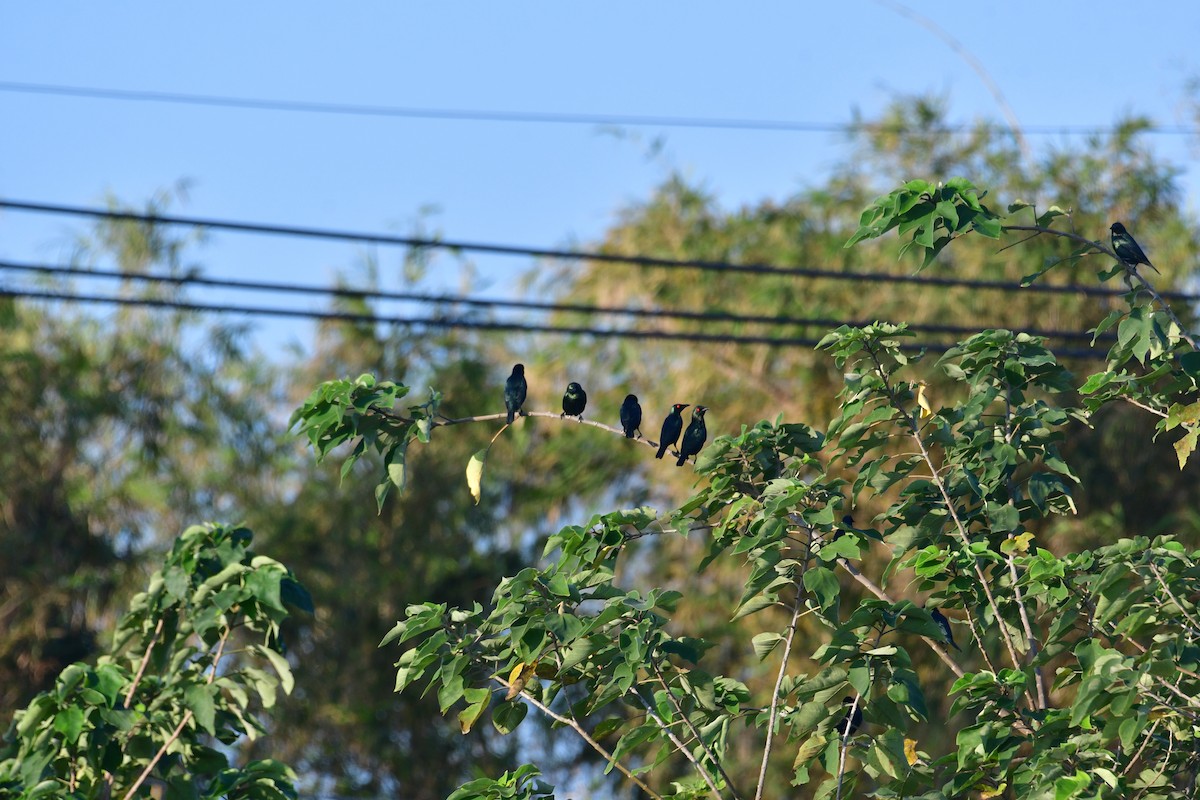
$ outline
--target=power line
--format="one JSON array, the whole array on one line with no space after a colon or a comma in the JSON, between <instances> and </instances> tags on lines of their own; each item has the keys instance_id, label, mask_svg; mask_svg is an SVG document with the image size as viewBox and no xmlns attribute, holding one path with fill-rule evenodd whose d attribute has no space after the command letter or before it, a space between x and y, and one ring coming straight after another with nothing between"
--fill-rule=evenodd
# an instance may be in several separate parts
<instances>
[{"instance_id":1,"label":"power line","mask_svg":"<svg viewBox=\"0 0 1200 800\"><path fill-rule=\"evenodd\" d=\"M196 275L169 276L127 272L89 267L71 267L0 260L0 269L28 272L116 280L127 280L183 286L191 285L250 291L265 291L339 297L404 301L440 305L464 305L484 309L518 309L562 313L603 314L644 318L830 328L844 324L859 325L870 324L865 321L847 323L833 318L811 318L766 315L748 315L725 312L647 309L574 303L559 303L491 298L475 298L464 296L318 286L292 283L204 277ZM978 326L908 323L909 330L923 333L969 335L978 332ZM1022 328L1024 333L1049 339L1090 341L1094 335L1086 331ZM1105 334L1100 339L1115 338L1115 334Z\"/></svg>"},{"instance_id":2,"label":"power line","mask_svg":"<svg viewBox=\"0 0 1200 800\"><path fill-rule=\"evenodd\" d=\"M969 124L945 125L925 128L861 122L824 122L742 118L682 117L675 116L436 108L302 101L66 85L0 81L1 92L152 103L351 116L492 122L712 129L808 133L846 133L860 131L917 131L929 133L950 133L974 130L976 126ZM1029 135L1094 135L1114 132L1114 126L1061 125L1022 126L1021 131ZM1188 126L1152 126L1142 129L1143 133L1161 135L1192 135L1200 133L1200 129ZM997 130L1007 131L1008 127L996 125Z\"/></svg>"},{"instance_id":3,"label":"power line","mask_svg":"<svg viewBox=\"0 0 1200 800\"><path fill-rule=\"evenodd\" d=\"M697 343L736 344L759 344L777 346L815 347L821 340L807 337L775 337L650 330L601 328L582 326L548 325L435 316L431 317L405 317L347 312L319 311L257 306L230 306L155 298L84 294L0 287L0 297L151 308L156 309L290 318L375 324L403 325L439 329L452 329L591 336L597 338L681 341ZM908 351L944 352L957 344L952 342L902 342L901 349ZM1105 356L1090 350L1066 350L1057 352L1060 357L1096 360Z\"/></svg>"},{"instance_id":4,"label":"power line","mask_svg":"<svg viewBox=\"0 0 1200 800\"><path fill-rule=\"evenodd\" d=\"M1035 283L1025 287L1020 282L979 279L957 278L806 267L785 267L763 263L741 264L718 260L674 259L633 254L595 253L571 250L404 236L388 234L168 215L151 215L98 208L7 199L0 198L0 208L41 213L60 214L158 224L182 225L247 233L289 236L428 249L439 249L567 260L584 260L649 267L867 282L917 285L1015 292L1046 293L1109 297L1119 297L1125 292L1093 285ZM1164 298L1182 301L1187 297L1176 293L1161 293Z\"/></svg>"}]
</instances>

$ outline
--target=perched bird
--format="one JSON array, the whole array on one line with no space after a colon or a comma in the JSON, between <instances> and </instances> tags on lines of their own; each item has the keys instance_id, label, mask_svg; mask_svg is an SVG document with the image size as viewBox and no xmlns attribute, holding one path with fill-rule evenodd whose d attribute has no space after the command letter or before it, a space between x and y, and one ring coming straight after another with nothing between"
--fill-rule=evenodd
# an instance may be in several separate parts
<instances>
[{"instance_id":1,"label":"perched bird","mask_svg":"<svg viewBox=\"0 0 1200 800\"><path fill-rule=\"evenodd\" d=\"M623 402L620 411L620 419L626 438L635 438L635 432L639 432L642 415L642 409L635 394L628 394Z\"/></svg>"},{"instance_id":2,"label":"perched bird","mask_svg":"<svg viewBox=\"0 0 1200 800\"><path fill-rule=\"evenodd\" d=\"M838 722L836 730L838 731L840 737L847 737L852 735L860 728L863 721L862 706L863 705L861 697L855 705L855 698L847 696L843 701L846 712L842 719Z\"/></svg>"},{"instance_id":3,"label":"perched bird","mask_svg":"<svg viewBox=\"0 0 1200 800\"><path fill-rule=\"evenodd\" d=\"M845 528L854 529L854 521L851 514L847 514L842 517L841 523L843 527L835 528L833 535L828 542L832 543L838 541L845 533Z\"/></svg>"},{"instance_id":4,"label":"perched bird","mask_svg":"<svg viewBox=\"0 0 1200 800\"><path fill-rule=\"evenodd\" d=\"M580 384L576 382L570 382L564 394L562 403L563 414L559 416L573 416L581 419L586 406L587 398L586 393Z\"/></svg>"},{"instance_id":5,"label":"perched bird","mask_svg":"<svg viewBox=\"0 0 1200 800\"><path fill-rule=\"evenodd\" d=\"M655 457L661 459L669 446L673 446L678 440L683 428L683 421L680 412L689 405L679 403L672 405L672 410L664 420L661 431L659 448Z\"/></svg>"},{"instance_id":6,"label":"perched bird","mask_svg":"<svg viewBox=\"0 0 1200 800\"><path fill-rule=\"evenodd\" d=\"M694 409L692 417L687 429L684 433L679 448L677 466L682 466L689 457L698 454L707 439L706 427L704 417L707 407L698 405Z\"/></svg>"},{"instance_id":7,"label":"perched bird","mask_svg":"<svg viewBox=\"0 0 1200 800\"><path fill-rule=\"evenodd\" d=\"M514 420L515 415L520 412L526 399L527 387L523 364L516 364L513 368L512 372L506 381L504 394L507 413L507 421L510 425Z\"/></svg>"},{"instance_id":8,"label":"perched bird","mask_svg":"<svg viewBox=\"0 0 1200 800\"><path fill-rule=\"evenodd\" d=\"M1112 249L1128 269L1134 270L1138 264L1145 264L1157 273L1157 269L1148 259L1139 245L1120 222L1113 222L1110 228Z\"/></svg>"},{"instance_id":9,"label":"perched bird","mask_svg":"<svg viewBox=\"0 0 1200 800\"><path fill-rule=\"evenodd\" d=\"M930 612L932 619L941 629L948 643L956 650L962 651L954 640L948 618L936 608L932 608Z\"/></svg>"}]
</instances>

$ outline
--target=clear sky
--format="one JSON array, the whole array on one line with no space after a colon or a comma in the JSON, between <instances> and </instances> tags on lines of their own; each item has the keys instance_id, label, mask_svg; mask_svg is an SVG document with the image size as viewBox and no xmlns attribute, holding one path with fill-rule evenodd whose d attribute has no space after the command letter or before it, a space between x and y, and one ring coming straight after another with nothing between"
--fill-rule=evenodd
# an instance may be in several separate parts
<instances>
[{"instance_id":1,"label":"clear sky","mask_svg":"<svg viewBox=\"0 0 1200 800\"><path fill-rule=\"evenodd\" d=\"M898 93L945 92L955 120L1004 119L995 100L961 56L922 26L873 1L836 2L380 3L6 3L0 6L0 81L378 106L845 122L857 108L869 118ZM728 206L781 197L822 180L846 152L844 137L830 133L628 128L622 137L590 125L404 119L141 103L0 91L0 197L92 206L109 191L134 204L183 178L192 181L188 202L175 213L276 223L407 233L424 208L436 208L425 224L448 238L547 246L596 241L621 206L645 198L671 165L700 180ZM1045 3L912 2L912 8L935 21L982 63L1024 126L1107 125L1131 111L1168 125L1188 124L1183 107L1186 82L1200 75L1200 3L1157 3L1134 9L1101 2ZM193 255L211 275L325 283L365 250L355 246L219 233ZM78 220L0 211L0 259L59 261ZM1153 136L1152 145L1185 169L1190 204L1197 206L1196 137ZM528 259L477 258L492 294L509 293L509 281L532 264ZM263 324L268 343L307 336L300 322ZM647 158L648 144L659 136L666 142L661 159ZM1057 137L1032 136L1034 147L1049 146ZM398 257L385 254L384 271L394 272ZM319 300L301 299L299 307L319 308Z\"/></svg>"}]
</instances>

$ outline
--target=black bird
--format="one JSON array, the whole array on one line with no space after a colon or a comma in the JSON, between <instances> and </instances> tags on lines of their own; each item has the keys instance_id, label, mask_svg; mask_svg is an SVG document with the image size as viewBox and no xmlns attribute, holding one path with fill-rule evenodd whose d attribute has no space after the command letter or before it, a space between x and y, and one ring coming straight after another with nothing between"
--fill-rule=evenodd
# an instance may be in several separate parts
<instances>
[{"instance_id":1,"label":"black bird","mask_svg":"<svg viewBox=\"0 0 1200 800\"><path fill-rule=\"evenodd\" d=\"M832 543L837 541L846 533L845 528L849 528L853 529L854 525L854 521L851 514L847 514L842 517L841 523L843 527L835 528L834 533L829 542Z\"/></svg>"},{"instance_id":2,"label":"black bird","mask_svg":"<svg viewBox=\"0 0 1200 800\"><path fill-rule=\"evenodd\" d=\"M675 445L683 429L683 423L681 412L688 404L677 403L672 406L672 410L665 419L661 429L660 442L656 457L660 460L669 446Z\"/></svg>"},{"instance_id":3,"label":"black bird","mask_svg":"<svg viewBox=\"0 0 1200 800\"><path fill-rule=\"evenodd\" d=\"M930 612L932 619L941 629L948 643L956 650L961 651L961 649L954 640L948 618L936 608L932 608Z\"/></svg>"},{"instance_id":4,"label":"black bird","mask_svg":"<svg viewBox=\"0 0 1200 800\"><path fill-rule=\"evenodd\" d=\"M1138 264L1145 264L1157 273L1157 269L1148 259L1139 245L1120 222L1113 222L1110 228L1112 249L1128 269L1134 270Z\"/></svg>"},{"instance_id":5,"label":"black bird","mask_svg":"<svg viewBox=\"0 0 1200 800\"><path fill-rule=\"evenodd\" d=\"M587 398L586 393L580 384L576 382L570 382L563 397L562 405L563 409L563 414L559 416L573 416L581 419L586 406Z\"/></svg>"},{"instance_id":6,"label":"black bird","mask_svg":"<svg viewBox=\"0 0 1200 800\"><path fill-rule=\"evenodd\" d=\"M698 454L705 442L707 435L704 417L707 407L697 405L694 409L691 421L683 435L679 448L677 466L682 466L689 457Z\"/></svg>"},{"instance_id":7,"label":"black bird","mask_svg":"<svg viewBox=\"0 0 1200 800\"><path fill-rule=\"evenodd\" d=\"M506 382L504 395L507 414L507 421L510 425L514 420L515 415L522 412L522 407L526 399L527 387L523 364L516 364Z\"/></svg>"},{"instance_id":8,"label":"black bird","mask_svg":"<svg viewBox=\"0 0 1200 800\"><path fill-rule=\"evenodd\" d=\"M620 419L626 438L635 438L635 432L639 432L642 415L642 409L635 394L628 394L623 402L620 411Z\"/></svg>"},{"instance_id":9,"label":"black bird","mask_svg":"<svg viewBox=\"0 0 1200 800\"><path fill-rule=\"evenodd\" d=\"M851 736L860 728L863 721L862 706L861 697L855 706L855 698L847 696L843 701L846 712L842 719L838 722L836 730L838 731L840 737L846 737ZM850 712L853 707L853 713Z\"/></svg>"}]
</instances>

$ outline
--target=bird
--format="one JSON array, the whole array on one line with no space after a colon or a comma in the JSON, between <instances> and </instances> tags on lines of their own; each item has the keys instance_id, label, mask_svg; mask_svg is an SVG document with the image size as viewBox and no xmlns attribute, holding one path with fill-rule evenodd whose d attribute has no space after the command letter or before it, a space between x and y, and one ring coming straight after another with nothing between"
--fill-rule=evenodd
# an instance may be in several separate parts
<instances>
[{"instance_id":1,"label":"bird","mask_svg":"<svg viewBox=\"0 0 1200 800\"><path fill-rule=\"evenodd\" d=\"M842 517L841 523L843 527L835 528L833 535L829 541L831 544L839 540L846 533L845 528L854 529L854 521L851 514L847 514Z\"/></svg>"},{"instance_id":2,"label":"bird","mask_svg":"<svg viewBox=\"0 0 1200 800\"><path fill-rule=\"evenodd\" d=\"M843 701L843 704L846 709L846 713L838 723L836 728L840 737L847 737L853 735L860 727L863 721L862 706L861 697L856 705L854 697L846 696Z\"/></svg>"},{"instance_id":3,"label":"bird","mask_svg":"<svg viewBox=\"0 0 1200 800\"><path fill-rule=\"evenodd\" d=\"M1115 222L1110 226L1112 250L1128 269L1134 270L1138 264L1145 264L1157 273L1157 268L1150 262L1137 242L1127 231L1121 222Z\"/></svg>"},{"instance_id":4,"label":"bird","mask_svg":"<svg viewBox=\"0 0 1200 800\"><path fill-rule=\"evenodd\" d=\"M689 457L698 454L707 439L706 427L704 417L708 407L697 405L694 409L691 421L683 435L679 448L679 453L676 466L682 466Z\"/></svg>"},{"instance_id":5,"label":"bird","mask_svg":"<svg viewBox=\"0 0 1200 800\"><path fill-rule=\"evenodd\" d=\"M932 608L930 612L932 619L941 629L946 639L947 643L956 649L961 652L961 649L954 640L948 618L936 608Z\"/></svg>"},{"instance_id":6,"label":"bird","mask_svg":"<svg viewBox=\"0 0 1200 800\"><path fill-rule=\"evenodd\" d=\"M669 446L673 446L678 440L683 428L683 423L681 415L682 410L686 408L689 404L675 403L662 425L659 448L655 457L661 459Z\"/></svg>"},{"instance_id":7,"label":"bird","mask_svg":"<svg viewBox=\"0 0 1200 800\"><path fill-rule=\"evenodd\" d=\"M583 411L585 410L587 399L586 393L580 384L576 382L570 382L564 394L562 403L563 413L560 417L567 416L572 416L577 417L582 420Z\"/></svg>"},{"instance_id":8,"label":"bird","mask_svg":"<svg viewBox=\"0 0 1200 800\"><path fill-rule=\"evenodd\" d=\"M639 432L642 415L642 409L635 394L628 394L623 402L620 411L620 419L626 438L635 438L635 432Z\"/></svg>"},{"instance_id":9,"label":"bird","mask_svg":"<svg viewBox=\"0 0 1200 800\"><path fill-rule=\"evenodd\" d=\"M504 395L507 414L507 424L513 423L516 413L522 413L522 407L526 399L527 391L527 384L524 372L524 365L519 363L514 366L511 374L506 381Z\"/></svg>"}]
</instances>

